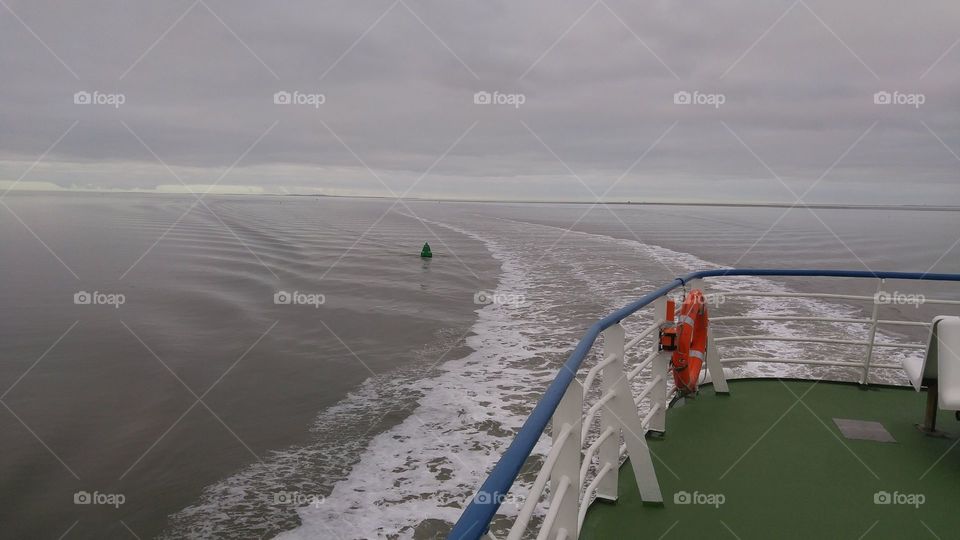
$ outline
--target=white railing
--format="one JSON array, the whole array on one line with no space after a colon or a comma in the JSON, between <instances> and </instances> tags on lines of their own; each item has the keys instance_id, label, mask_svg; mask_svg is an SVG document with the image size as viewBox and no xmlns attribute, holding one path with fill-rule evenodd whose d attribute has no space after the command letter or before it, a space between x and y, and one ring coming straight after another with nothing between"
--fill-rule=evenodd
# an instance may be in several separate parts
<instances>
[{"instance_id":1,"label":"white railing","mask_svg":"<svg viewBox=\"0 0 960 540\"><path fill-rule=\"evenodd\" d=\"M659 350L659 331L665 324L667 297L663 295L646 307L653 310L652 321L627 342L622 321L603 330L603 350L599 361L588 370L581 383L570 383L552 417L552 445L506 538L513 540L530 537L528 527L549 481L550 488L546 511L537 534L538 539L577 538L590 504L595 498L611 501L618 499L619 470L623 457L628 456L642 501L649 503L663 503L663 498L646 439L647 432L666 432L666 411L675 393L669 363L672 352ZM884 304L879 300L885 281L878 278L877 296L819 293L777 293L750 291L723 293L727 297L807 298L852 301L869 301L872 305L870 317L761 316L715 316L721 306L712 304L710 322L794 321L866 325L868 332L865 340L825 336L728 335L715 337L719 325L710 324L705 370L716 392L729 393L724 365L752 362L859 368L859 383L868 384L871 369L902 369L899 364L873 364L875 348L925 349L923 344L876 341L879 326L906 326L929 327L931 323L879 318ZM829 360L805 358L778 358L766 356L721 357L719 347L727 342L782 341L864 347L864 357L854 360ZM627 354L640 347L648 342L639 362L631 366ZM701 278L684 283L683 292L697 288L706 291ZM960 305L960 301L925 299L929 305Z\"/></svg>"},{"instance_id":2,"label":"white railing","mask_svg":"<svg viewBox=\"0 0 960 540\"><path fill-rule=\"evenodd\" d=\"M869 380L870 369L902 369L901 364L872 364L875 348L893 348L925 350L926 344L882 342L875 340L879 326L904 326L931 327L930 322L884 319L879 318L881 308L889 303L881 301L885 296L884 289L886 279L878 279L876 292L874 296L820 293L775 293L755 291L742 291L723 293L724 297L809 298L816 299L858 301L868 301L872 306L870 318L847 318L772 316L757 317L731 316L711 317L711 322L748 321L819 322L868 325L868 335L866 340L854 340L828 336L824 337L793 337L770 335L738 335L716 338L714 342L770 341L816 343L822 344L860 346L865 348L864 359L858 362L844 361L818 361L807 359L786 359L766 357L741 357L725 358L720 361L724 364L759 362L846 367L858 367L862 369L859 382L865 385ZM953 306L960 305L960 301L923 298L923 305L938 305Z\"/></svg>"}]
</instances>

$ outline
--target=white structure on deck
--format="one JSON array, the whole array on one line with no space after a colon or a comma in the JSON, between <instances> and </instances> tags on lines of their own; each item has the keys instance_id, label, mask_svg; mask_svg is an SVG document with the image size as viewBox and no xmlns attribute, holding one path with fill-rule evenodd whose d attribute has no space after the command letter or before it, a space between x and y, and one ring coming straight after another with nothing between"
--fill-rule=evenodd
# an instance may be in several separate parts
<instances>
[{"instance_id":1,"label":"white structure on deck","mask_svg":"<svg viewBox=\"0 0 960 540\"><path fill-rule=\"evenodd\" d=\"M960 411L960 316L938 316L933 321L927 350L924 357L904 360L903 367L911 383L918 392L926 385L928 394L926 412L922 429L931 433L936 433L936 412L938 408L943 410Z\"/></svg>"}]
</instances>

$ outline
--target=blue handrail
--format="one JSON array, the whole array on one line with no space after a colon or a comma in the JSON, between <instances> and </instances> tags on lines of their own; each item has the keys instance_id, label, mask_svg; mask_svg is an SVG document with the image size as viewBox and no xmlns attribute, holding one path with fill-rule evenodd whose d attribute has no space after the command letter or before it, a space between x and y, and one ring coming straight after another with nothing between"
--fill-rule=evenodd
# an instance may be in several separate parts
<instances>
[{"instance_id":1,"label":"blue handrail","mask_svg":"<svg viewBox=\"0 0 960 540\"><path fill-rule=\"evenodd\" d=\"M960 274L834 270L749 269L723 269L699 271L678 278L594 323L588 330L533 410L508 448L479 489L486 496L474 498L464 511L448 537L455 540L477 540L485 533L503 498L507 494L525 461L532 451L554 413L573 378L600 333L663 296L693 280L702 278L732 276L834 277L892 279L936 281L960 281Z\"/></svg>"}]
</instances>

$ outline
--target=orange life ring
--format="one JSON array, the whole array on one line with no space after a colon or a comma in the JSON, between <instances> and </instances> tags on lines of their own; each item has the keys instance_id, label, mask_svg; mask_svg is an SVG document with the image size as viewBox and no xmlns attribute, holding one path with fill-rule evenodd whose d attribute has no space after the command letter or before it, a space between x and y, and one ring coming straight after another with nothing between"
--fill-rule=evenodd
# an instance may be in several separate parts
<instances>
[{"instance_id":1,"label":"orange life ring","mask_svg":"<svg viewBox=\"0 0 960 540\"><path fill-rule=\"evenodd\" d=\"M681 308L681 312L677 324L677 347L671 358L671 365L676 385L681 394L688 394L696 392L701 370L706 357L708 323L708 314L703 293L700 289L694 289L687 294Z\"/></svg>"}]
</instances>

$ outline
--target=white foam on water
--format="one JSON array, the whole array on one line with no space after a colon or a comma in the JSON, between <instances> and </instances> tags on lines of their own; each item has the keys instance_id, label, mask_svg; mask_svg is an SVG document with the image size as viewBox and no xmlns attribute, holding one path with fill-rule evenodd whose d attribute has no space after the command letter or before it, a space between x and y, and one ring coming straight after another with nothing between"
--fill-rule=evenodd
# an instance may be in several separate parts
<instances>
[{"instance_id":1,"label":"white foam on water","mask_svg":"<svg viewBox=\"0 0 960 540\"><path fill-rule=\"evenodd\" d=\"M494 303L481 308L468 345L475 351L463 359L445 362L438 377L413 383L415 388L424 394L414 412L400 424L374 438L348 478L338 484L323 505L298 510L304 525L277 537L286 539L330 536L345 538L392 537L412 538L417 525L432 518L454 523L486 472L518 430L542 388L554 374L529 360L533 357L564 351L555 347L541 348L531 336L546 336L552 329L517 313L525 310L515 305ZM502 263L502 273L495 293L502 295L525 294L532 287L524 263L497 242L451 225L436 223L485 242L494 257ZM516 512L516 505L504 504L506 514Z\"/></svg>"}]
</instances>

